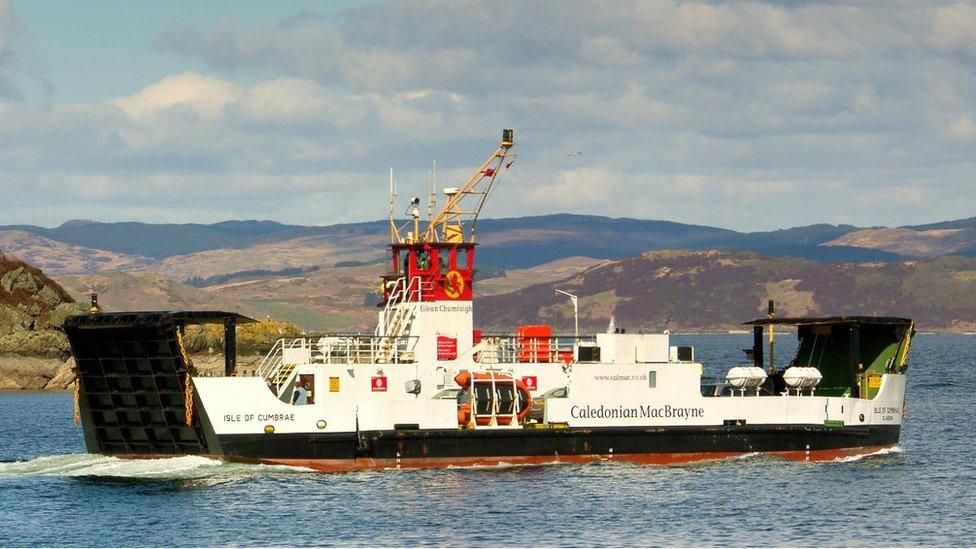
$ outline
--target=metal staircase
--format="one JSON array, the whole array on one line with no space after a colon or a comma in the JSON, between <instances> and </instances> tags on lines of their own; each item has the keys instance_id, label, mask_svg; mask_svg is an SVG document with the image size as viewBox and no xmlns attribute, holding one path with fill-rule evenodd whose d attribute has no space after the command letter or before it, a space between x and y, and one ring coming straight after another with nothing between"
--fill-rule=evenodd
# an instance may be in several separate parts
<instances>
[{"instance_id":1,"label":"metal staircase","mask_svg":"<svg viewBox=\"0 0 976 549\"><path fill-rule=\"evenodd\" d=\"M400 277L395 283L383 311L382 324L378 324L374 334L380 338L375 360L379 363L388 363L394 361L398 350L397 345L402 336L407 333L415 313L415 309L407 304L421 301L422 295L420 277L414 277L408 281L405 277Z\"/></svg>"},{"instance_id":2,"label":"metal staircase","mask_svg":"<svg viewBox=\"0 0 976 549\"><path fill-rule=\"evenodd\" d=\"M289 385L297 364L284 362L284 353L285 349L305 344L305 339L300 339L289 341L285 339L279 339L268 353L256 370L256 374L266 380L271 380L280 399Z\"/></svg>"},{"instance_id":3,"label":"metal staircase","mask_svg":"<svg viewBox=\"0 0 976 549\"><path fill-rule=\"evenodd\" d=\"M277 393L279 398L283 397L286 390L290 387L293 374L297 366L296 364L283 363L275 371L272 381L277 389Z\"/></svg>"}]
</instances>

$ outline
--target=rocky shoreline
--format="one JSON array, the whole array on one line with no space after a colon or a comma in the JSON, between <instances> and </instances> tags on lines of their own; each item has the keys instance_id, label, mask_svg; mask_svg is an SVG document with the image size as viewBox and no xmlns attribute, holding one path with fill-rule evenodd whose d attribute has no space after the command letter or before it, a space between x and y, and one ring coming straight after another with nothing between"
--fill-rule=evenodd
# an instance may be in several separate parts
<instances>
[{"instance_id":1,"label":"rocky shoreline","mask_svg":"<svg viewBox=\"0 0 976 549\"><path fill-rule=\"evenodd\" d=\"M67 359L17 355L13 354L0 354L0 391L68 391L73 390L75 378L73 356ZM222 375L224 364L222 354L193 354L191 359L199 374L203 376L211 376ZM263 359L261 355L238 356L238 369L243 372L252 372Z\"/></svg>"}]
</instances>

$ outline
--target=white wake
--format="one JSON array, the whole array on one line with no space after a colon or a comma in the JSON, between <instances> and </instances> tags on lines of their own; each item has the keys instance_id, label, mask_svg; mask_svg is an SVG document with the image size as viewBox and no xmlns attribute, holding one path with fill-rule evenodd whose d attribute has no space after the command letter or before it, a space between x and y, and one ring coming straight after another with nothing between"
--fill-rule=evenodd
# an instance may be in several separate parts
<instances>
[{"instance_id":1,"label":"white wake","mask_svg":"<svg viewBox=\"0 0 976 549\"><path fill-rule=\"evenodd\" d=\"M845 463L858 461L867 458L886 455L903 453L903 449L899 446L894 446L890 447L884 448L873 452L867 452L867 453L841 457L835 459L831 462L838 463Z\"/></svg>"},{"instance_id":2,"label":"white wake","mask_svg":"<svg viewBox=\"0 0 976 549\"><path fill-rule=\"evenodd\" d=\"M231 463L199 456L185 456L155 459L121 459L113 457L91 454L68 454L40 457L27 461L0 463L0 479L21 476L61 476L76 477L87 476L144 479L194 479L205 478L217 475L226 475L303 472L308 469L274 465L256 465Z\"/></svg>"}]
</instances>

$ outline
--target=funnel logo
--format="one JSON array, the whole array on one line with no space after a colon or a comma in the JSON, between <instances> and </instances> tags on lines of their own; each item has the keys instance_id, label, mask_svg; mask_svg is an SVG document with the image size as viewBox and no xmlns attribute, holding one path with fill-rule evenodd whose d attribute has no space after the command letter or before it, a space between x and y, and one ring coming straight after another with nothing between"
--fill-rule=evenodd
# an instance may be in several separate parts
<instances>
[{"instance_id":1,"label":"funnel logo","mask_svg":"<svg viewBox=\"0 0 976 549\"><path fill-rule=\"evenodd\" d=\"M456 270L452 270L447 273L444 282L444 290L446 295L451 299L457 299L463 293L465 285L462 275Z\"/></svg>"}]
</instances>

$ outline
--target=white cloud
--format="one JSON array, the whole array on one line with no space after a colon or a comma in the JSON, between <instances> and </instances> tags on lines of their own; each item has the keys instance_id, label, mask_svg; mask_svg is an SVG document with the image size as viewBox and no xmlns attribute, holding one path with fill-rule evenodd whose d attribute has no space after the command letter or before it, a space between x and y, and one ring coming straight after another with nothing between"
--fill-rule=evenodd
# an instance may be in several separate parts
<instances>
[{"instance_id":1,"label":"white cloud","mask_svg":"<svg viewBox=\"0 0 976 549\"><path fill-rule=\"evenodd\" d=\"M442 183L463 177L494 147L500 128L515 127L520 157L488 209L493 217L568 210L757 228L826 221L901 224L974 214L966 204L976 203L976 169L972 160L976 83L972 68L974 9L970 4L693 2L443 2L372 4L347 11L339 24L303 13L274 25L249 29L230 21L208 28L179 24L155 40L159 52L203 61L210 70L174 74L129 96L100 103L40 107L9 101L0 104L0 162L24 192L8 195L19 221L93 216L65 212L92 204L107 217L147 215L183 220L255 216L298 222L379 218L384 215L383 182L387 167L394 165L404 186L421 189L429 160L438 158ZM5 43L3 6L0 0L0 79ZM901 190L898 201L874 199L893 187ZM47 195L26 192L30 185L46 186ZM923 205L910 206L904 197L916 197Z\"/></svg>"},{"instance_id":2,"label":"white cloud","mask_svg":"<svg viewBox=\"0 0 976 549\"><path fill-rule=\"evenodd\" d=\"M971 140L976 138L976 125L972 118L965 116L960 116L949 125L948 131L951 136L963 140Z\"/></svg>"},{"instance_id":3,"label":"white cloud","mask_svg":"<svg viewBox=\"0 0 976 549\"><path fill-rule=\"evenodd\" d=\"M976 6L968 2L960 2L949 5L938 7L932 19L931 30L927 40L931 45L942 51L963 53L971 55L976 54Z\"/></svg>"},{"instance_id":4,"label":"white cloud","mask_svg":"<svg viewBox=\"0 0 976 549\"><path fill-rule=\"evenodd\" d=\"M625 179L625 174L610 172L595 168L581 168L554 173L554 181L538 185L526 194L523 201L526 205L540 211L550 211L554 209L566 209L576 211L582 206L589 204L606 204L615 202L619 197L615 189L621 181Z\"/></svg>"},{"instance_id":5,"label":"white cloud","mask_svg":"<svg viewBox=\"0 0 976 549\"><path fill-rule=\"evenodd\" d=\"M228 103L238 100L242 94L241 86L211 77L190 72L165 78L160 82L146 88L131 96L119 99L113 102L133 118L147 118L161 111L175 107L185 107L204 117L217 117Z\"/></svg>"}]
</instances>

